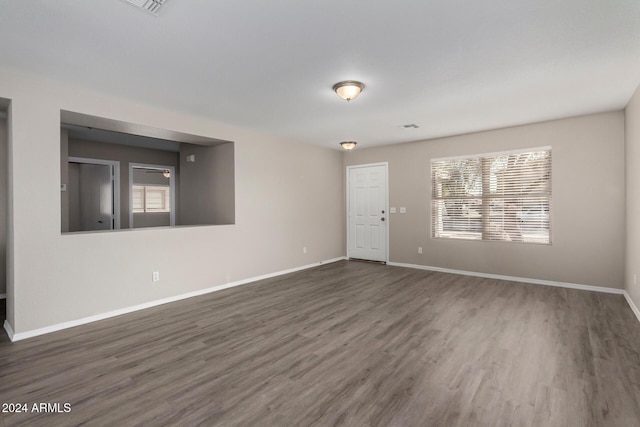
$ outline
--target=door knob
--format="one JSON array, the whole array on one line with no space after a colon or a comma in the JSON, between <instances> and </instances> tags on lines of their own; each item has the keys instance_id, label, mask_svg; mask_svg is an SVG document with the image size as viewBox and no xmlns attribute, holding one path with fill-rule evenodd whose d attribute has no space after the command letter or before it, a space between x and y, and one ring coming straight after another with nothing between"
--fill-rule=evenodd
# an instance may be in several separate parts
<instances>
[{"instance_id":1,"label":"door knob","mask_svg":"<svg viewBox=\"0 0 640 427\"><path fill-rule=\"evenodd\" d=\"M385 218L383 217L382 216L381 221L385 221Z\"/></svg>"}]
</instances>

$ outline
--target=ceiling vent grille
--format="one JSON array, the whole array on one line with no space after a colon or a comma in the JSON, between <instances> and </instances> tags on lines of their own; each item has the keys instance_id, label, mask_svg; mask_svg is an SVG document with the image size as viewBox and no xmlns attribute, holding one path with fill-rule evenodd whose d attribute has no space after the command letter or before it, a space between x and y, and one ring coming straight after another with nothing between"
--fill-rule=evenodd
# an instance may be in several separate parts
<instances>
[{"instance_id":1,"label":"ceiling vent grille","mask_svg":"<svg viewBox=\"0 0 640 427\"><path fill-rule=\"evenodd\" d=\"M158 14L161 8L166 2L168 0L125 0L125 1L149 12L153 14Z\"/></svg>"}]
</instances>

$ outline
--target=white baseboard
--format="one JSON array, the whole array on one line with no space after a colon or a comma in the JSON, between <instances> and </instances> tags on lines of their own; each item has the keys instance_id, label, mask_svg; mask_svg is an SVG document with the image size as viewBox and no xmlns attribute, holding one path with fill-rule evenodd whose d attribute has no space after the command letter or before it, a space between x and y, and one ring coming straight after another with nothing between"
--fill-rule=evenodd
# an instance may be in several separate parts
<instances>
[{"instance_id":1,"label":"white baseboard","mask_svg":"<svg viewBox=\"0 0 640 427\"><path fill-rule=\"evenodd\" d=\"M0 299L6 299L7 296L6 293L2 293L1 295L0 293Z\"/></svg>"},{"instance_id":2,"label":"white baseboard","mask_svg":"<svg viewBox=\"0 0 640 427\"><path fill-rule=\"evenodd\" d=\"M7 333L10 340L13 341L14 341L14 339L15 335L11 326L7 320L5 318L4 324L4 328Z\"/></svg>"},{"instance_id":3,"label":"white baseboard","mask_svg":"<svg viewBox=\"0 0 640 427\"><path fill-rule=\"evenodd\" d=\"M263 275L249 278L188 293L149 302L71 321L19 333L15 333L6 319L3 326L11 341L17 341L57 331L149 308L238 286L303 270L347 259L346 257L338 257L332 259ZM390 262L386 265L401 267L463 275L534 284L624 295L633 312L640 322L640 311L628 294L625 290L612 288L527 278L466 271L403 263Z\"/></svg>"},{"instance_id":4,"label":"white baseboard","mask_svg":"<svg viewBox=\"0 0 640 427\"><path fill-rule=\"evenodd\" d=\"M541 285L599 292L617 294L624 294L625 290L620 289L578 284L545 280L518 277L492 274L466 271L435 267L401 263L389 262L388 265L410 268L448 273L471 276L503 280L517 282Z\"/></svg>"},{"instance_id":5,"label":"white baseboard","mask_svg":"<svg viewBox=\"0 0 640 427\"><path fill-rule=\"evenodd\" d=\"M410 264L389 262L388 265L410 268L471 276L504 280L518 282L542 285L598 292L624 295L627 302L639 321L640 321L640 310L636 305L626 290L613 288L595 286L544 280L491 274L465 271L435 267Z\"/></svg>"},{"instance_id":6,"label":"white baseboard","mask_svg":"<svg viewBox=\"0 0 640 427\"><path fill-rule=\"evenodd\" d=\"M639 321L640 321L640 310L631 298L627 291L625 289L624 293L624 297Z\"/></svg>"},{"instance_id":7,"label":"white baseboard","mask_svg":"<svg viewBox=\"0 0 640 427\"><path fill-rule=\"evenodd\" d=\"M57 324L24 332L15 333L7 321L4 322L4 327L8 334L11 341L17 341L89 323L161 305L226 289L257 281L275 277L339 261L346 259L346 257L340 257L302 266L263 275L240 280L188 293L178 295L137 305L100 314Z\"/></svg>"}]
</instances>

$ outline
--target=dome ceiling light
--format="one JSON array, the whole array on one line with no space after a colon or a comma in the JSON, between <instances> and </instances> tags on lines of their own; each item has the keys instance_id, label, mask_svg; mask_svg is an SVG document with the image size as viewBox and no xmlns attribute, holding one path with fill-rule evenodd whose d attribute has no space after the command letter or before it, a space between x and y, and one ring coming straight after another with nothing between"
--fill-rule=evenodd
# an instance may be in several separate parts
<instances>
[{"instance_id":1,"label":"dome ceiling light","mask_svg":"<svg viewBox=\"0 0 640 427\"><path fill-rule=\"evenodd\" d=\"M333 87L333 89L337 94L339 96L347 101L354 99L361 93L364 88L364 84L360 82L356 81L349 80L347 81L343 81L336 83Z\"/></svg>"},{"instance_id":2,"label":"dome ceiling light","mask_svg":"<svg viewBox=\"0 0 640 427\"><path fill-rule=\"evenodd\" d=\"M354 149L357 144L357 142L355 141L344 141L339 144L346 150L349 151L353 149Z\"/></svg>"}]
</instances>

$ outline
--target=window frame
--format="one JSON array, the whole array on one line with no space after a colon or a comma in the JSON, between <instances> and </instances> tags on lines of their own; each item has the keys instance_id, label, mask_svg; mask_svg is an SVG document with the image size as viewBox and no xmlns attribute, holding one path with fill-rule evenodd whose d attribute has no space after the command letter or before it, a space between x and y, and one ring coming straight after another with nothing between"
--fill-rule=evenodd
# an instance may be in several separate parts
<instances>
[{"instance_id":1,"label":"window frame","mask_svg":"<svg viewBox=\"0 0 640 427\"><path fill-rule=\"evenodd\" d=\"M113 203L113 210L114 210L112 222L113 226L113 230L117 230L121 229L121 213L120 190L120 161L72 156L68 156L66 164L68 169L68 163L78 163L102 165L112 166ZM67 178L67 183L62 191L67 192L68 176ZM62 234L73 233L73 232L60 230Z\"/></svg>"},{"instance_id":2,"label":"window frame","mask_svg":"<svg viewBox=\"0 0 640 427\"><path fill-rule=\"evenodd\" d=\"M429 175L430 187L430 196L429 211L430 219L429 223L430 231L429 235L431 239L455 241L455 240L489 242L515 243L552 246L553 242L552 212L553 208L552 198L553 154L552 146L541 146L528 148L504 151L488 152L466 155L435 158L430 159L430 171ZM522 204L526 203L526 200L545 199L547 211L547 224L548 241L512 240L491 238L491 231L485 228L486 221L481 214L479 220L481 225L479 237L449 236L437 235L436 224L436 206L435 202L439 200L446 201L444 197L436 198L434 186L435 182L434 173L434 164L440 162L466 160L476 160L480 163L481 183L484 179L486 168L482 166L483 159L487 159L520 154L548 151L548 161L549 179L548 192L540 193L527 197L519 198L512 194L504 194L500 196L490 195L486 196L481 192L479 196L468 194L457 199L479 200L481 211L488 207L484 204L492 200L516 199ZM485 238L485 234L489 234L489 238ZM467 231L469 235L474 231ZM448 198L452 200L457 198Z\"/></svg>"},{"instance_id":3,"label":"window frame","mask_svg":"<svg viewBox=\"0 0 640 427\"><path fill-rule=\"evenodd\" d=\"M175 201L175 184L176 171L174 166L152 164L136 163L129 163L129 228L134 229L133 195L133 185L147 185L145 184L138 184L133 182L133 169L154 169L162 171L167 170L170 172L169 182L170 192L170 211L168 212L170 216L170 226L175 227L176 208ZM159 186L151 184L148 186ZM150 214L154 212L146 212ZM142 212L135 212L138 214Z\"/></svg>"}]
</instances>

